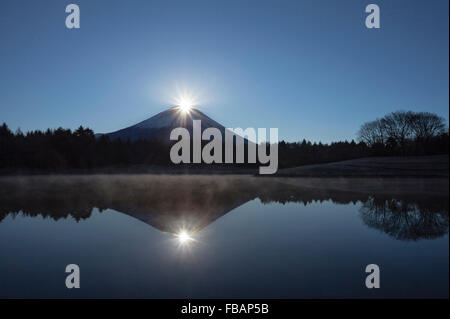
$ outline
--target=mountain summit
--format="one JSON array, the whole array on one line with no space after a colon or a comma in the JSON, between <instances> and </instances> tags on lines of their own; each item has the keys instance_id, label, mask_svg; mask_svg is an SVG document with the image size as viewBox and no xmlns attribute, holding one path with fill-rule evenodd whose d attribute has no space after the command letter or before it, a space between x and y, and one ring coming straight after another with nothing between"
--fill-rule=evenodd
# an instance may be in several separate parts
<instances>
[{"instance_id":1,"label":"mountain summit","mask_svg":"<svg viewBox=\"0 0 450 319\"><path fill-rule=\"evenodd\" d=\"M211 127L218 128L223 135L225 131L224 126L213 120L202 112L195 108L191 108L188 112L184 112L178 107L171 107L168 110L161 112L150 118L134 125L114 132L103 134L112 139L117 139L134 141L140 139L148 139L157 140L165 142L170 142L170 133L174 128L181 127L187 128L192 133L193 120L201 120L202 130Z\"/></svg>"}]
</instances>

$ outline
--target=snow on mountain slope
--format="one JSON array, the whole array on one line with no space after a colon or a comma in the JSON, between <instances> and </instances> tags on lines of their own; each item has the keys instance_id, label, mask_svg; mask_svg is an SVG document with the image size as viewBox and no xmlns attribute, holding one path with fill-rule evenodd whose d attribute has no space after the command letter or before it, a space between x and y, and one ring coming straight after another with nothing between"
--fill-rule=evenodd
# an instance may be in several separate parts
<instances>
[{"instance_id":1,"label":"snow on mountain slope","mask_svg":"<svg viewBox=\"0 0 450 319\"><path fill-rule=\"evenodd\" d=\"M156 115L131 127L137 128L141 128L148 129L148 128L157 129L165 127L169 127L173 128L178 127L184 127L191 122L191 126L193 120L202 120L202 126L209 127L215 127L221 129L225 128L222 125L216 122L201 112L197 109L193 108L188 113L184 113L177 107L173 107L165 111L161 112Z\"/></svg>"},{"instance_id":2,"label":"snow on mountain slope","mask_svg":"<svg viewBox=\"0 0 450 319\"><path fill-rule=\"evenodd\" d=\"M129 140L133 141L139 139L149 139L170 142L170 133L174 128L181 127L187 128L192 134L193 120L201 120L202 131L207 128L213 127L219 129L224 137L226 128L197 109L193 108L187 113L182 112L179 107L172 107L165 111L161 112L150 118L134 125L114 132L103 134L112 139L116 139Z\"/></svg>"}]
</instances>

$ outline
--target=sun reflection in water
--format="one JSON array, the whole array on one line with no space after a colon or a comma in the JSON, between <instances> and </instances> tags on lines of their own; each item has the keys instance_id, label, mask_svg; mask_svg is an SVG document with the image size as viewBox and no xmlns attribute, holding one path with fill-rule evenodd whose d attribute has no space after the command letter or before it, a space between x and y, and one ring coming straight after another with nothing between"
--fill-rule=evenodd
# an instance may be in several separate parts
<instances>
[{"instance_id":1,"label":"sun reflection in water","mask_svg":"<svg viewBox=\"0 0 450 319\"><path fill-rule=\"evenodd\" d=\"M200 238L201 236L195 228L196 227L192 227L186 226L184 222L182 226L175 228L173 233L171 233L171 238L172 244L176 247L176 251L184 255L193 253L194 247L197 247L201 242Z\"/></svg>"}]
</instances>

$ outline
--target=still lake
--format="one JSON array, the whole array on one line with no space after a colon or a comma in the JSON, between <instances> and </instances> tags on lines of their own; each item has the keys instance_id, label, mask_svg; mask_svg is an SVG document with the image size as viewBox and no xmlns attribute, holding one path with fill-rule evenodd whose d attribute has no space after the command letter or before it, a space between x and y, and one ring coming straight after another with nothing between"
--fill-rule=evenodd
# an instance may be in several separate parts
<instances>
[{"instance_id":1,"label":"still lake","mask_svg":"<svg viewBox=\"0 0 450 319\"><path fill-rule=\"evenodd\" d=\"M382 179L270 178L235 176L94 175L88 176L0 177L0 298L7 298L312 298L384 298L449 297L449 212L448 179ZM380 268L380 289L368 289L365 285L365 266L376 263ZM76 263L80 268L80 289L66 289L65 266Z\"/></svg>"}]
</instances>

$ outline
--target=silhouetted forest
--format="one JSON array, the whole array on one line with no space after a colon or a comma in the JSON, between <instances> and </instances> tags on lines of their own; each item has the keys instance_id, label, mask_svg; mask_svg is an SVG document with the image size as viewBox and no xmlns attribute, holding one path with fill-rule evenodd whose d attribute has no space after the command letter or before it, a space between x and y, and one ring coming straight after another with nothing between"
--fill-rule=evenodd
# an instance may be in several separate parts
<instances>
[{"instance_id":1,"label":"silhouetted forest","mask_svg":"<svg viewBox=\"0 0 450 319\"><path fill-rule=\"evenodd\" d=\"M96 137L91 129L80 127L74 131L67 129L59 128L55 130L39 131L32 131L25 134L19 130L13 133L5 123L0 127L0 170L19 169L53 171L76 169L108 168L156 165L165 166L172 166L169 156L171 145L157 140L151 140L123 141L119 139L112 140L104 135ZM330 144L314 143L304 140L300 142L290 143L283 141L279 142L279 167L283 168L318 163L323 163L372 156L395 156L448 154L449 136L447 127L443 118L431 113L401 112L391 113L380 119L363 124L358 133L358 142L352 141L335 142ZM257 167L253 164L248 166Z\"/></svg>"},{"instance_id":2,"label":"silhouetted forest","mask_svg":"<svg viewBox=\"0 0 450 319\"><path fill-rule=\"evenodd\" d=\"M388 114L380 119L365 123L361 127L357 134L359 140L367 145L371 151L371 155L425 155L448 154L449 132L444 118L440 117L433 113L425 112L398 111Z\"/></svg>"},{"instance_id":3,"label":"silhouetted forest","mask_svg":"<svg viewBox=\"0 0 450 319\"><path fill-rule=\"evenodd\" d=\"M68 129L59 128L55 130L39 131L34 131L24 134L19 131L13 134L5 123L0 128L0 168L11 167L22 168L55 170L64 169L80 169L104 167L116 167L143 164L166 165L170 148L166 145L157 141L140 140L133 142L119 140L111 140L105 136L95 137L93 130L80 126L75 132Z\"/></svg>"}]
</instances>

